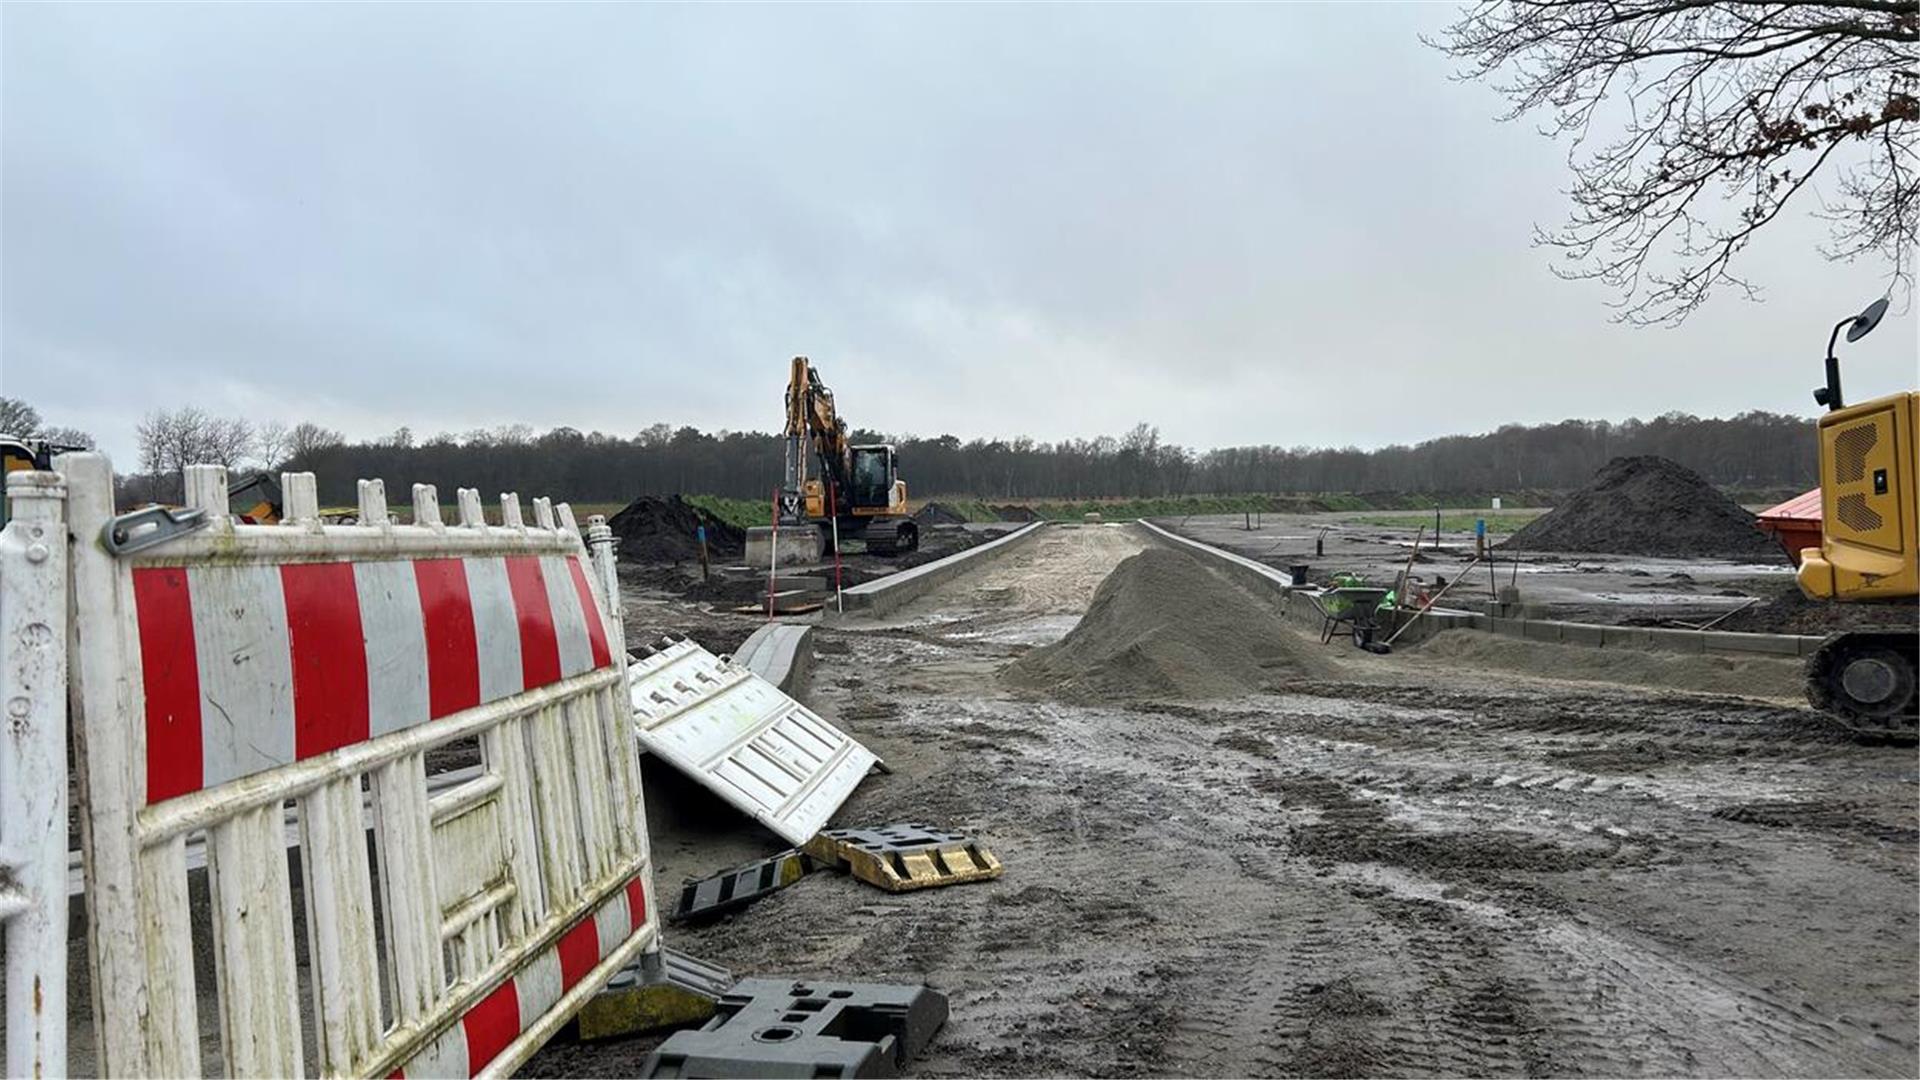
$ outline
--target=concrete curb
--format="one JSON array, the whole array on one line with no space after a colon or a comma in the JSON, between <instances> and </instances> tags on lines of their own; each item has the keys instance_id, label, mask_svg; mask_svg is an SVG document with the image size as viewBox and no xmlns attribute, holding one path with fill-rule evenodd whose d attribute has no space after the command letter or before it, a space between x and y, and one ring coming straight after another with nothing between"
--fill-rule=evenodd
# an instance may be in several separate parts
<instances>
[{"instance_id":1,"label":"concrete curb","mask_svg":"<svg viewBox=\"0 0 1920 1080\"><path fill-rule=\"evenodd\" d=\"M734 660L791 697L801 699L809 681L815 658L811 625L793 623L771 622L754 631L734 654Z\"/></svg>"},{"instance_id":2,"label":"concrete curb","mask_svg":"<svg viewBox=\"0 0 1920 1080\"><path fill-rule=\"evenodd\" d=\"M1709 655L1799 657L1813 653L1824 638L1816 636L1749 633L1613 626L1554 620L1495 617L1467 611L1434 610L1421 617L1420 623L1400 638L1398 643L1415 643L1443 630L1471 629L1523 640L1596 648L1633 649ZM1251 586L1273 589L1288 599L1282 611L1290 621L1318 632L1322 618L1310 603L1294 601L1295 590L1284 572L1240 555L1174 533L1143 519L1139 523L1161 542L1211 556Z\"/></svg>"},{"instance_id":3,"label":"concrete curb","mask_svg":"<svg viewBox=\"0 0 1920 1080\"><path fill-rule=\"evenodd\" d=\"M1519 639L1590 647L1714 655L1745 656L1805 657L1815 651L1825 638L1815 635L1749 633L1601 625L1553 620L1494 617L1482 614L1471 615L1471 628Z\"/></svg>"},{"instance_id":4,"label":"concrete curb","mask_svg":"<svg viewBox=\"0 0 1920 1080\"><path fill-rule=\"evenodd\" d=\"M1030 523L1005 536L921 565L845 590L843 594L845 615L835 610L831 594L822 613L823 621L832 623L857 614L878 615L891 611L927 593L937 586L1004 554L1033 539L1048 522Z\"/></svg>"}]
</instances>

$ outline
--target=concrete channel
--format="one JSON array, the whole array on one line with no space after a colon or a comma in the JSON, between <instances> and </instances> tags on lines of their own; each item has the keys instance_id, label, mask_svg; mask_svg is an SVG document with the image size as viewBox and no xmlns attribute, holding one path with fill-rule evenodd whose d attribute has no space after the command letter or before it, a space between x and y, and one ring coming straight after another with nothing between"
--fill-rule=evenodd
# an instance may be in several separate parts
<instances>
[{"instance_id":1,"label":"concrete channel","mask_svg":"<svg viewBox=\"0 0 1920 1080\"><path fill-rule=\"evenodd\" d=\"M1008 534L942 558L844 590L844 614L883 615L925 595L943 583L979 569L990 561L1000 558L1033 540L1048 524L1042 521L1030 523ZM830 602L822 615L826 622L843 617Z\"/></svg>"}]
</instances>

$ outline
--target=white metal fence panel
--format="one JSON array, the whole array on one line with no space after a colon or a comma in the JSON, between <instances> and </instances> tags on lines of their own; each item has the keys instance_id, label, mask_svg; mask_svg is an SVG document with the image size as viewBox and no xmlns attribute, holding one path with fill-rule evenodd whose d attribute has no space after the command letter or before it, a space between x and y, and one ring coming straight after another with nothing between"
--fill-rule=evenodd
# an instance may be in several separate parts
<instances>
[{"instance_id":1,"label":"white metal fence panel","mask_svg":"<svg viewBox=\"0 0 1920 1080\"><path fill-rule=\"evenodd\" d=\"M0 536L0 761L0 939L5 943L5 1066L9 1077L58 1077L66 1074L67 931L66 868L67 832L66 653L68 645L67 547L64 520L65 485L57 473L31 471L10 473L5 481L12 511Z\"/></svg>"},{"instance_id":2,"label":"white metal fence panel","mask_svg":"<svg viewBox=\"0 0 1920 1080\"><path fill-rule=\"evenodd\" d=\"M147 547L127 528L111 552L111 469L97 454L60 460L70 482L79 639L75 720L86 792L82 821L102 1072L194 1076L213 1066L231 1075L491 1075L511 1073L621 967L658 944L634 739L627 703L610 532L596 524L591 557L569 510L536 500L530 526L515 495L502 496L499 525L485 522L476 492L460 491L458 523L442 524L435 489L416 484L412 524L395 522L378 481L361 481L357 525L322 525L311 474L283 475L284 524L238 524L226 514L224 470L188 468L187 502L208 524ZM196 923L205 923L219 1011L218 1062L203 1059L194 964ZM190 902L187 848L201 834L209 889L205 912ZM285 848L290 808L299 836L299 917ZM477 756L457 784L428 779Z\"/></svg>"},{"instance_id":3,"label":"white metal fence panel","mask_svg":"<svg viewBox=\"0 0 1920 1080\"><path fill-rule=\"evenodd\" d=\"M646 657L632 661L627 672L633 717L643 747L675 766L791 843L802 845L822 828L879 759L863 745L740 664L713 655L690 640L669 641Z\"/></svg>"}]
</instances>

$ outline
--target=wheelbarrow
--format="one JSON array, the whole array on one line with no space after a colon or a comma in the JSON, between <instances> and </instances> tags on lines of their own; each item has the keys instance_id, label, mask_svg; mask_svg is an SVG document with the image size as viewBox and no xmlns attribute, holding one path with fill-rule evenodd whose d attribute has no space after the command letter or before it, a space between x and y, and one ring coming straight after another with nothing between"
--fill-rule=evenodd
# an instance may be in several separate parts
<instances>
[{"instance_id":1,"label":"wheelbarrow","mask_svg":"<svg viewBox=\"0 0 1920 1080\"><path fill-rule=\"evenodd\" d=\"M1376 631L1380 629L1379 609L1391 590L1385 588L1358 586L1343 586L1308 595L1323 618L1320 641L1325 645L1345 627L1355 647L1371 652L1382 653L1389 651L1387 645L1373 641Z\"/></svg>"}]
</instances>

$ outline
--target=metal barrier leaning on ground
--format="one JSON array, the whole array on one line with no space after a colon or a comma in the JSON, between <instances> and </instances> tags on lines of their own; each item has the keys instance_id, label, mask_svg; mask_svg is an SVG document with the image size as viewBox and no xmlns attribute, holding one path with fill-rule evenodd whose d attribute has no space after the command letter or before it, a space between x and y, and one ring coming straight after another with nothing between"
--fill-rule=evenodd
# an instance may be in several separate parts
<instances>
[{"instance_id":1,"label":"metal barrier leaning on ground","mask_svg":"<svg viewBox=\"0 0 1920 1080\"><path fill-rule=\"evenodd\" d=\"M501 496L501 526L486 525L477 492L459 491L459 523L442 525L436 490L415 485L413 525L391 520L380 481L360 480L358 525L321 525L312 474L284 476L285 525L238 525L227 515L225 470L203 465L186 469L186 503L206 524L148 547L124 530L112 553L112 474L106 458L86 453L57 460L69 483L77 641L73 722L81 776L94 1013L103 1075L198 1075L203 1073L185 847L189 832L205 830L220 1051L228 1075L358 1075L461 1076L511 1074L621 967L659 948L610 534L597 520L585 544L568 508L535 500L533 525L524 524L517 496ZM311 1000L303 1005L283 825L284 802L296 802ZM483 763L473 779L428 796L426 753L474 737ZM371 860L361 815L363 778L375 807Z\"/></svg>"},{"instance_id":2,"label":"metal barrier leaning on ground","mask_svg":"<svg viewBox=\"0 0 1920 1080\"><path fill-rule=\"evenodd\" d=\"M0 933L5 945L5 1007L6 1075L16 1077L66 1076L68 906L65 897L67 821L66 664L68 604L66 532L62 516L66 490L58 473L16 472L6 475L11 512L0 538L0 696L4 696L4 720L0 720Z\"/></svg>"}]
</instances>

